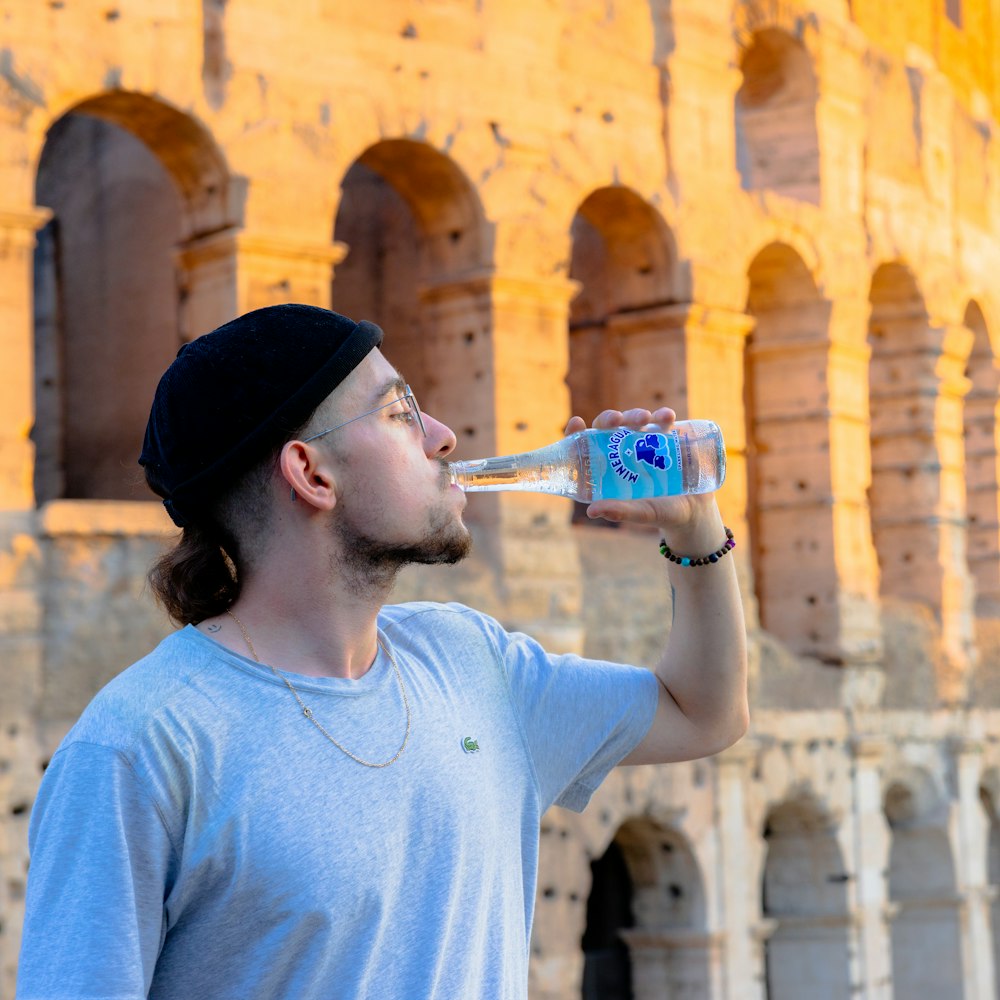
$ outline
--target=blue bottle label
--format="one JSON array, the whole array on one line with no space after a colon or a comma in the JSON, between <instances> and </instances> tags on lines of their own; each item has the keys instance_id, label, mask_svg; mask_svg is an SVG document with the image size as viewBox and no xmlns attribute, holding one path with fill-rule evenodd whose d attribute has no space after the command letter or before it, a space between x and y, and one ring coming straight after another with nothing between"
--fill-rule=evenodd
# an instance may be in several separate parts
<instances>
[{"instance_id":1,"label":"blue bottle label","mask_svg":"<svg viewBox=\"0 0 1000 1000\"><path fill-rule=\"evenodd\" d=\"M678 459L676 433L637 432L622 428L609 432L603 443L605 465L599 480L600 497L611 499L637 499L668 495L679 495L682 490L681 468Z\"/></svg>"}]
</instances>

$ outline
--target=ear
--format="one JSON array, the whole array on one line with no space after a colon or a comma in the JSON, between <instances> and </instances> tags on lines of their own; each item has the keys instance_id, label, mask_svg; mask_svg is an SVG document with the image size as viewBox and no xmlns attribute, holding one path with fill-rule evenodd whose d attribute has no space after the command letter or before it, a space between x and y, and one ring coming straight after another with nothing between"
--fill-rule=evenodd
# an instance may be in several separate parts
<instances>
[{"instance_id":1,"label":"ear","mask_svg":"<svg viewBox=\"0 0 1000 1000\"><path fill-rule=\"evenodd\" d=\"M282 447L279 464L282 475L297 498L320 510L333 510L337 501L337 491L332 460L321 450L297 440L291 440Z\"/></svg>"}]
</instances>

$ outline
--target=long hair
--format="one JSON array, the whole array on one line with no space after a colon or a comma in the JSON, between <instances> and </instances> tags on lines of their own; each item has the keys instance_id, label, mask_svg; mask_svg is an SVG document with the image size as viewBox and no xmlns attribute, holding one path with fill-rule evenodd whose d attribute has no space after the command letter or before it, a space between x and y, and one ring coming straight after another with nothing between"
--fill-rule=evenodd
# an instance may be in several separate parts
<instances>
[{"instance_id":1,"label":"long hair","mask_svg":"<svg viewBox=\"0 0 1000 1000\"><path fill-rule=\"evenodd\" d=\"M218 534L209 527L197 524L189 524L183 528L181 540L153 564L148 576L151 589L172 620L180 625L193 624L223 613L237 600L241 587L240 577L235 564L226 551Z\"/></svg>"},{"instance_id":2,"label":"long hair","mask_svg":"<svg viewBox=\"0 0 1000 1000\"><path fill-rule=\"evenodd\" d=\"M236 602L253 559L260 546L270 520L272 479L276 472L280 446L247 472L213 503L194 509L185 508L187 523L177 544L154 563L148 575L151 589L172 620L180 625L193 624L223 613ZM154 492L163 495L154 476L147 468L146 481Z\"/></svg>"}]
</instances>

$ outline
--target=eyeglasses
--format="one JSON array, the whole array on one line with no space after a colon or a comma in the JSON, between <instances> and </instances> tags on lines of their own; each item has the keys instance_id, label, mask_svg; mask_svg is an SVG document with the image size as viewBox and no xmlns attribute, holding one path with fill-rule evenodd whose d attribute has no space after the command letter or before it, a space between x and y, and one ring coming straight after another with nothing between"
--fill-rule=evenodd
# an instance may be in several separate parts
<instances>
[{"instance_id":1,"label":"eyeglasses","mask_svg":"<svg viewBox=\"0 0 1000 1000\"><path fill-rule=\"evenodd\" d=\"M308 443L358 420L392 406L400 404L405 405L408 422L412 424L415 420L420 429L423 436L427 436L420 409L416 399L409 385L406 385L404 395L387 403L359 415L331 428L326 429L307 438L302 439L302 443Z\"/></svg>"}]
</instances>

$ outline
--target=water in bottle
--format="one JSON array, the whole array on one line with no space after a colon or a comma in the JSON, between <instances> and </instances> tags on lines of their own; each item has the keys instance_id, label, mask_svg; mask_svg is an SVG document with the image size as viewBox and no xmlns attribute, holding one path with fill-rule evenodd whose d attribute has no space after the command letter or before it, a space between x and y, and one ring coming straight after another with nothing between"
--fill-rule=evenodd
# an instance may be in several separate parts
<instances>
[{"instance_id":1,"label":"water in bottle","mask_svg":"<svg viewBox=\"0 0 1000 1000\"><path fill-rule=\"evenodd\" d=\"M726 465L725 450L721 432L715 423L706 419L676 422L668 432L653 425L637 430L622 427L608 430L588 429L571 435L554 444L526 453L449 464L453 483L467 492L509 490L542 492L565 496L586 504L599 499L634 499L711 492L722 486Z\"/></svg>"}]
</instances>

